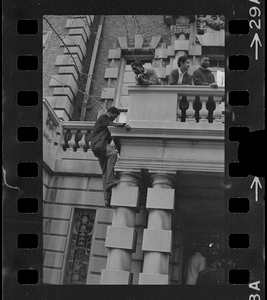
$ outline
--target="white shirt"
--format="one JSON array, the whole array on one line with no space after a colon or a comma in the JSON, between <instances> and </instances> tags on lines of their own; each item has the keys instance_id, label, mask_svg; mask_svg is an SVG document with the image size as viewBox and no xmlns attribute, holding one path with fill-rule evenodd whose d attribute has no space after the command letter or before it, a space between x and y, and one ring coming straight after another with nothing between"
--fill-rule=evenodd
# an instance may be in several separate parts
<instances>
[{"instance_id":1,"label":"white shirt","mask_svg":"<svg viewBox=\"0 0 267 300\"><path fill-rule=\"evenodd\" d=\"M178 68L179 75L178 84L179 85L183 84L182 83L182 82L184 75L185 72L182 73L180 69Z\"/></svg>"},{"instance_id":2,"label":"white shirt","mask_svg":"<svg viewBox=\"0 0 267 300\"><path fill-rule=\"evenodd\" d=\"M191 285L196 285L198 277L199 272L205 269L206 267L206 260L204 256L199 252L196 252L189 260L187 270L187 277L186 284Z\"/></svg>"}]
</instances>

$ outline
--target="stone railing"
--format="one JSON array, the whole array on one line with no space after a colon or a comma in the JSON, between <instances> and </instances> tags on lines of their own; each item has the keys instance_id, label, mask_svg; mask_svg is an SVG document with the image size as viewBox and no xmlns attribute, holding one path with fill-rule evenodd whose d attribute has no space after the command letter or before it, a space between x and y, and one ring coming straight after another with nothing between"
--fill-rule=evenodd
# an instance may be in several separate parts
<instances>
[{"instance_id":1,"label":"stone railing","mask_svg":"<svg viewBox=\"0 0 267 300\"><path fill-rule=\"evenodd\" d=\"M55 112L46 99L47 98L43 98L43 140L53 148L57 147L59 143L61 132L61 121L58 117Z\"/></svg>"},{"instance_id":2,"label":"stone railing","mask_svg":"<svg viewBox=\"0 0 267 300\"><path fill-rule=\"evenodd\" d=\"M44 97L43 102L43 137L44 141L51 148L52 152L56 152L57 150L70 151L78 151L87 152L90 147L90 139L91 131L93 127L95 122L69 121L63 121L58 117L53 109L49 104L47 100Z\"/></svg>"},{"instance_id":3,"label":"stone railing","mask_svg":"<svg viewBox=\"0 0 267 300\"><path fill-rule=\"evenodd\" d=\"M147 123L148 126L157 127L168 126L177 128L181 125L176 124L186 123L190 124L195 123L215 123L224 124L224 88L215 88L203 86L167 86L129 86L128 89L130 96L130 103L127 115L127 122L131 125L138 127Z\"/></svg>"},{"instance_id":4,"label":"stone railing","mask_svg":"<svg viewBox=\"0 0 267 300\"><path fill-rule=\"evenodd\" d=\"M63 151L86 152L90 149L90 141L91 131L94 125L94 122L72 121L63 121L62 124L62 136L60 146Z\"/></svg>"}]
</instances>

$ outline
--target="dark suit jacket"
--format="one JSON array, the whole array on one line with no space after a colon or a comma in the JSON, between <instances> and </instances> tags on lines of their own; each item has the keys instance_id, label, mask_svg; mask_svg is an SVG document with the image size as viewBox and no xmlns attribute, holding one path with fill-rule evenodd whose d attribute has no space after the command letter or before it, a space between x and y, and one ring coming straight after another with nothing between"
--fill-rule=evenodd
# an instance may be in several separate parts
<instances>
[{"instance_id":1,"label":"dark suit jacket","mask_svg":"<svg viewBox=\"0 0 267 300\"><path fill-rule=\"evenodd\" d=\"M177 85L178 83L179 77L179 73L178 69L175 69L171 71L169 78L168 84L171 85ZM188 73L186 71L183 77L182 84L187 85L191 85L192 83L192 76Z\"/></svg>"},{"instance_id":2,"label":"dark suit jacket","mask_svg":"<svg viewBox=\"0 0 267 300\"><path fill-rule=\"evenodd\" d=\"M202 67L200 67L200 68L194 71L193 75L194 85L203 85L207 86L212 83L215 82L215 78L211 71L209 69L205 69Z\"/></svg>"}]
</instances>

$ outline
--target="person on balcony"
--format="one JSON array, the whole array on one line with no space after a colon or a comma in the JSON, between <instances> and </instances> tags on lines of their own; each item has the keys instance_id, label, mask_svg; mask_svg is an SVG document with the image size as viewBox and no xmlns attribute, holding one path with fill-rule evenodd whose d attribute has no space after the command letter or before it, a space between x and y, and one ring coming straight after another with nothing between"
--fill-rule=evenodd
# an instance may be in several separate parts
<instances>
[{"instance_id":1,"label":"person on balcony","mask_svg":"<svg viewBox=\"0 0 267 300\"><path fill-rule=\"evenodd\" d=\"M192 77L188 72L189 66L190 68L190 63L189 59L185 56L180 56L177 63L178 65L178 69L175 69L171 71L169 78L168 84L171 85L192 85Z\"/></svg>"},{"instance_id":2,"label":"person on balcony","mask_svg":"<svg viewBox=\"0 0 267 300\"><path fill-rule=\"evenodd\" d=\"M204 56L203 56L200 63L200 67L196 70L194 71L193 76L194 85L210 86L214 88L217 88L218 86L216 82L215 83L215 78L211 71L208 68L210 64L210 61L208 57Z\"/></svg>"},{"instance_id":3,"label":"person on balcony","mask_svg":"<svg viewBox=\"0 0 267 300\"><path fill-rule=\"evenodd\" d=\"M120 115L120 111L115 107L110 107L107 112L103 114L97 119L94 127L91 134L91 149L96 157L97 157L102 171L102 176L104 195L105 205L110 207L111 193L111 189L119 183L115 178L114 167L116 163L117 159L117 150L109 144L113 141L108 126L122 127L129 131L130 127L127 123L114 123L113 121Z\"/></svg>"},{"instance_id":4,"label":"person on balcony","mask_svg":"<svg viewBox=\"0 0 267 300\"><path fill-rule=\"evenodd\" d=\"M155 71L156 70L144 68L143 63L140 61L134 61L131 65L131 67L133 71L136 75L136 84L141 85L159 85L160 83L159 79Z\"/></svg>"}]
</instances>

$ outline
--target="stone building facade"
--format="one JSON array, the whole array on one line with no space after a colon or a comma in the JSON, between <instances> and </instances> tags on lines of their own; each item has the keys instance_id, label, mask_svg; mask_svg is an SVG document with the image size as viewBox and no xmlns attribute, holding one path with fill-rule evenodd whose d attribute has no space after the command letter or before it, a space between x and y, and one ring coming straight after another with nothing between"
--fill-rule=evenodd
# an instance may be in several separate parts
<instances>
[{"instance_id":1,"label":"stone building facade","mask_svg":"<svg viewBox=\"0 0 267 300\"><path fill-rule=\"evenodd\" d=\"M223 252L225 245L224 218L224 88L222 82L217 89L199 86L167 86L168 77L172 69L176 68L178 57L185 54L189 57L191 63L189 74L198 68L201 55L209 55L211 62L210 68L218 81L219 73L224 71L224 16L165 16L161 15L137 16L104 16L83 15L79 16L44 16L43 27L43 178L43 247L44 255L43 282L50 284L185 284L185 266L193 248L208 242L217 243ZM111 209L104 206L100 167L90 148L90 134L97 116L114 104L121 112L118 121L126 121L132 128L129 132L122 128L110 128L112 135L120 154L115 170L120 182L112 192ZM147 87L137 86L129 64L136 59L142 60L146 67L155 69L162 85Z\"/></svg>"}]
</instances>

